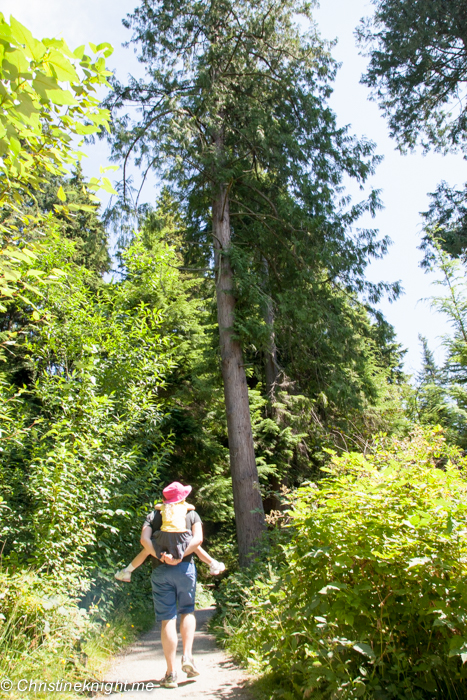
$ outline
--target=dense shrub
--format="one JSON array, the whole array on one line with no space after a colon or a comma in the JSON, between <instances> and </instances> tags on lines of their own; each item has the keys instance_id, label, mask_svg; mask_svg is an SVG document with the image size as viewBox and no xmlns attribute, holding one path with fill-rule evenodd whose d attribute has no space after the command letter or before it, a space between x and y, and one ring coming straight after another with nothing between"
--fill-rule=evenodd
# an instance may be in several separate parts
<instances>
[{"instance_id":1,"label":"dense shrub","mask_svg":"<svg viewBox=\"0 0 467 700\"><path fill-rule=\"evenodd\" d=\"M45 322L25 322L10 348L4 380L0 387L0 409L7 405L10 415L0 415L3 442L0 452L0 535L3 565L45 567L56 572L57 584L62 587L69 581L72 595L76 592L77 577L81 578L80 589L84 592L99 570L115 568L119 560L127 560L130 546L137 550L141 524L164 474L164 467L172 446L161 428L165 409L158 394L164 386L165 374L172 369L172 336L161 332L160 314L134 298L129 283L110 284L96 292L88 287L89 272L66 262L75 248L70 242L51 239L39 262L45 270L56 267L67 270L67 279L47 290L47 296L36 300ZM170 249L161 245L159 266L152 274L158 284L172 261Z\"/></svg>"},{"instance_id":2,"label":"dense shrub","mask_svg":"<svg viewBox=\"0 0 467 700\"><path fill-rule=\"evenodd\" d=\"M244 574L227 583L221 591L225 631L235 632L228 645L245 659L255 659L261 669L269 671L276 684L275 693L308 698L459 698L467 695L467 585L465 578L467 567L467 459L455 448L448 447L439 429L417 433L405 441L382 439L369 454L346 453L332 458L327 477L318 483L306 485L295 493L290 510L283 519L289 540L276 546L269 575L260 574L248 585Z\"/></svg>"},{"instance_id":3,"label":"dense shrub","mask_svg":"<svg viewBox=\"0 0 467 700\"><path fill-rule=\"evenodd\" d=\"M32 677L47 670L48 679L66 670L69 678L84 658L82 646L95 637L101 645L100 626L105 625L105 644L109 653L130 637L119 629L136 629L154 621L147 569L139 574L144 587L126 589L115 582L113 575L119 565L130 560L140 550L139 537L142 522L166 477L167 458L171 451L171 439L163 424L166 409L160 394L175 363L172 357L178 341L168 331L163 333L161 313L135 297L134 283L113 283L96 290L90 287L87 269L72 264L73 243L52 237L44 241L42 257L35 263L46 271L58 267L68 273L49 288L36 284L45 294L34 297L42 319L31 318L27 300L15 301L8 313L15 334L4 352L0 388L0 671L12 677ZM178 273L172 269L173 252L163 243L148 279L156 289Z\"/></svg>"}]
</instances>

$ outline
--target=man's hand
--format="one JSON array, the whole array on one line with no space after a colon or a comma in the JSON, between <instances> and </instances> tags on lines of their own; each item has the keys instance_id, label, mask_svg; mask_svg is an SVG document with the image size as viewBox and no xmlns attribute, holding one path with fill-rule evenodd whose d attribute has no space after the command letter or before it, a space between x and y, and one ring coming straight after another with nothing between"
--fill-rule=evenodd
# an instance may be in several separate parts
<instances>
[{"instance_id":1,"label":"man's hand","mask_svg":"<svg viewBox=\"0 0 467 700\"><path fill-rule=\"evenodd\" d=\"M179 559L174 559L172 555L168 553L163 552L161 555L161 561L166 564L171 565L176 565L178 564L183 560Z\"/></svg>"}]
</instances>

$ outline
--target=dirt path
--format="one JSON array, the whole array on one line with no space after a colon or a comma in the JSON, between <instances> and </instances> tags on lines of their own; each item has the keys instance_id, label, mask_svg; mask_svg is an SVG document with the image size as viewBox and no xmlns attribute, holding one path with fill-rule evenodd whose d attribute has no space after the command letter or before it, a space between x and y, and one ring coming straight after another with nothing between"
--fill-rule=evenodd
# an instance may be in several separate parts
<instances>
[{"instance_id":1,"label":"dirt path","mask_svg":"<svg viewBox=\"0 0 467 700\"><path fill-rule=\"evenodd\" d=\"M122 655L118 656L106 676L106 682L120 682L119 692L99 695L100 698L120 698L120 700L142 700L149 697L155 700L163 697L176 699L187 698L198 700L252 700L245 686L247 678L244 672L233 663L216 645L214 637L205 630L206 624L214 613L214 607L196 611L197 627L193 651L200 674L196 679L187 679L184 673L179 670L178 675L179 685L178 689L168 689L159 687L158 682L164 675L166 669L160 639L160 628L158 624L149 632L144 635ZM139 690L131 687L133 683L145 684ZM178 664L181 659L181 641L179 637ZM125 681L127 690L123 690Z\"/></svg>"}]
</instances>

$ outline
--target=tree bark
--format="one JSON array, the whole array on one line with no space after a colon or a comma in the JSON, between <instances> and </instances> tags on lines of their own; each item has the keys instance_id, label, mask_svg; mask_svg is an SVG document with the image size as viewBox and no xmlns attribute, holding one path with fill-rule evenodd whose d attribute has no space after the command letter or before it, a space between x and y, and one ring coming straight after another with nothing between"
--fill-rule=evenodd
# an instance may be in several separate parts
<instances>
[{"instance_id":1,"label":"tree bark","mask_svg":"<svg viewBox=\"0 0 467 700\"><path fill-rule=\"evenodd\" d=\"M275 341L274 320L275 322L273 304L271 298L268 296L264 317L265 322L269 332L269 338L268 345L265 351L265 366L266 394L271 406L271 416L273 413L272 407L275 399L275 390L279 380L279 369L277 361L277 349ZM267 261L263 258L263 266L265 277L265 291L267 292L267 283L269 272Z\"/></svg>"},{"instance_id":2,"label":"tree bark","mask_svg":"<svg viewBox=\"0 0 467 700\"><path fill-rule=\"evenodd\" d=\"M268 403L266 408L268 416L274 420L277 418L277 412L275 407L276 393L276 388L279 382L279 369L277 361L277 349L275 338L274 324L275 320L274 309L272 299L268 296L264 316L264 320L268 329L268 344L265 350L265 356L264 360L265 368L266 392ZM269 480L269 493L263 504L266 512L275 511L281 509L281 503L277 495L280 490L281 484L277 476L273 475ZM267 261L263 257L263 266L265 278L265 290L267 293L268 285L269 270Z\"/></svg>"},{"instance_id":3,"label":"tree bark","mask_svg":"<svg viewBox=\"0 0 467 700\"><path fill-rule=\"evenodd\" d=\"M277 349L275 341L274 322L274 312L271 300L268 300L265 315L265 321L269 331L269 343L265 353L265 367L266 389L266 393L269 401L273 404L275 399L275 392L279 377L279 371L277 361Z\"/></svg>"},{"instance_id":4,"label":"tree bark","mask_svg":"<svg viewBox=\"0 0 467 700\"><path fill-rule=\"evenodd\" d=\"M235 300L233 290L233 272L229 256L231 237L228 189L223 185L218 187L214 194L212 210L216 275L216 290L221 359L227 421L230 459L240 567L248 566L249 555L254 553L257 541L265 527L264 512L255 457L247 385L241 346L238 340L234 339Z\"/></svg>"}]
</instances>

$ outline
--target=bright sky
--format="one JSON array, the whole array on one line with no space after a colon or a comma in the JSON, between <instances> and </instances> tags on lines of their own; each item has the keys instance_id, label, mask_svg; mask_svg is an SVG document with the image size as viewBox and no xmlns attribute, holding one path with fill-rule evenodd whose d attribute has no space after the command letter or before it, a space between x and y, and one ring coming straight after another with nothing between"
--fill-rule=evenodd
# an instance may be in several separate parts
<instances>
[{"instance_id":1,"label":"bright sky","mask_svg":"<svg viewBox=\"0 0 467 700\"><path fill-rule=\"evenodd\" d=\"M466 164L461 155L440 156L436 154L400 156L388 136L387 126L376 104L368 101L368 90L359 81L367 60L358 54L353 33L360 18L371 13L371 4L365 0L323 0L315 15L322 34L327 39L339 38L333 56L342 63L331 102L341 125L350 124L354 134L367 136L377 144L377 153L384 155L384 161L378 168L371 184L381 190L385 209L374 219L361 224L378 228L382 235L389 235L394 243L385 259L372 264L369 273L370 280L401 281L406 294L393 304L384 302L380 305L388 320L395 326L399 342L407 348L406 371L414 374L420 367L419 334L425 335L439 360L442 356L441 336L449 330L443 317L431 311L426 299L439 291L431 285L433 278L418 267L422 254L417 248L420 241L421 218L419 213L427 209L428 203L427 193L434 191L437 183L444 179L451 185L462 185L466 179ZM83 43L109 41L116 50L108 62L122 81L129 72L138 73L142 70L131 49L125 49L120 45L129 38L129 32L121 25L121 19L137 5L135 0L57 0L1 0L1 10L8 20L10 12L38 37L63 36L72 49ZM89 151L90 157L84 165L87 175L98 174L99 164L106 165L107 151L104 143L98 143ZM151 201L152 192L146 190L146 200Z\"/></svg>"}]
</instances>

